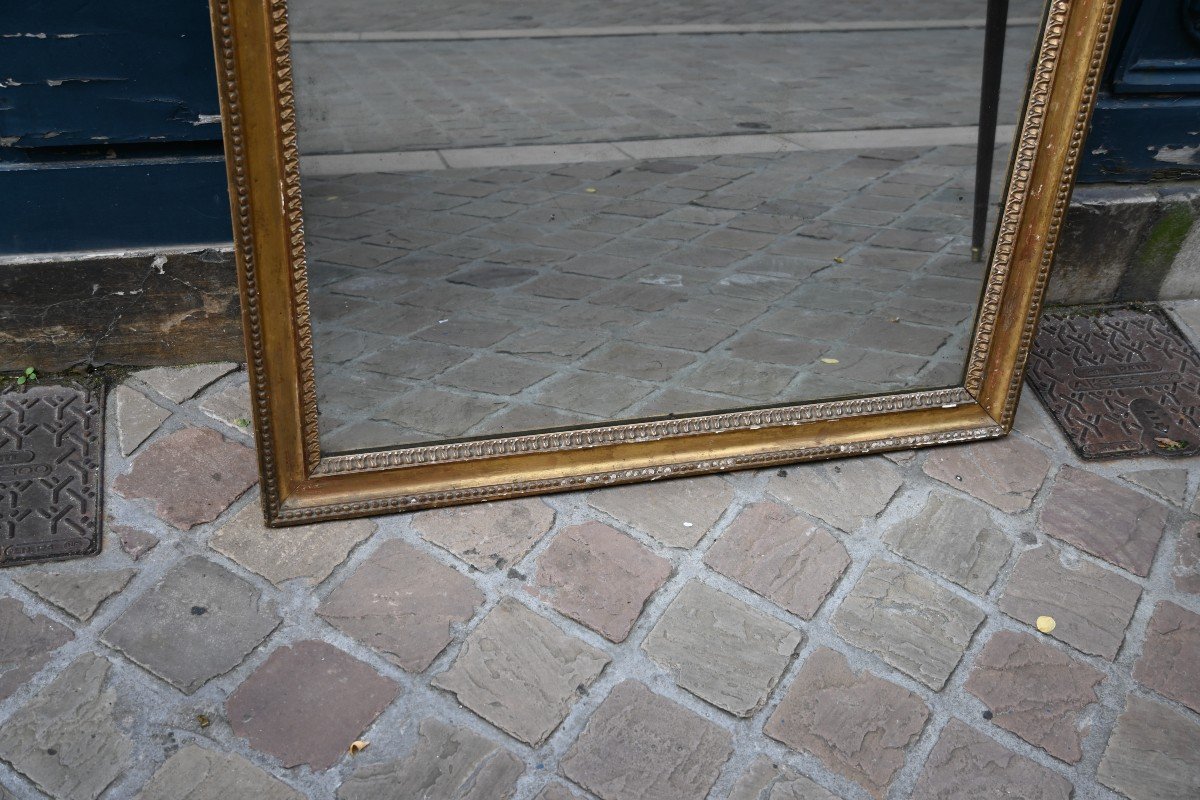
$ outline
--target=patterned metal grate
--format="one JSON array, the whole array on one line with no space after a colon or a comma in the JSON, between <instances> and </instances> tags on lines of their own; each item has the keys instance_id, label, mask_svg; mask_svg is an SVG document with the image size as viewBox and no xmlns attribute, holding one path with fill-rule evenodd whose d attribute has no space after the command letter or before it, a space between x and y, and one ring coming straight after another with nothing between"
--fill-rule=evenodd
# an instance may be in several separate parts
<instances>
[{"instance_id":1,"label":"patterned metal grate","mask_svg":"<svg viewBox=\"0 0 1200 800\"><path fill-rule=\"evenodd\" d=\"M1029 365L1028 381L1067 436L1081 458L1090 459L1155 455L1167 457L1193 456L1200 452L1200 355L1161 308L1154 306L1048 312L1043 316Z\"/></svg>"},{"instance_id":2,"label":"patterned metal grate","mask_svg":"<svg viewBox=\"0 0 1200 800\"><path fill-rule=\"evenodd\" d=\"M11 389L0 394L0 520L0 567L97 554L101 547L103 435L103 390L61 385L39 385L25 389Z\"/></svg>"}]
</instances>

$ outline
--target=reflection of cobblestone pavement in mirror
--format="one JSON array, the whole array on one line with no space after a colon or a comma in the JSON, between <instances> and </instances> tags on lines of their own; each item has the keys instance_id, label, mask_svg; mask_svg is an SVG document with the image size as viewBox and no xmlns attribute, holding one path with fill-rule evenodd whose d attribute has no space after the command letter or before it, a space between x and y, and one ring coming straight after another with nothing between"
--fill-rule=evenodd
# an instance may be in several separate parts
<instances>
[{"instance_id":1,"label":"reflection of cobblestone pavement in mirror","mask_svg":"<svg viewBox=\"0 0 1200 800\"><path fill-rule=\"evenodd\" d=\"M959 380L983 270L967 256L973 147L944 146L866 151L837 151L317 178L307 180L306 202L322 439L333 450L499 434L675 413L697 412L952 384Z\"/></svg>"}]
</instances>

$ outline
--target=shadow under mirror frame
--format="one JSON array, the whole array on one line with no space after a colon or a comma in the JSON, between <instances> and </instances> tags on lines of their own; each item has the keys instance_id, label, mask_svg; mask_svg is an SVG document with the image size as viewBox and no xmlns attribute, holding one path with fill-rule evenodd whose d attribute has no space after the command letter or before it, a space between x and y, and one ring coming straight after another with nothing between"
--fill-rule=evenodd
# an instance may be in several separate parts
<instances>
[{"instance_id":1,"label":"shadow under mirror frame","mask_svg":"<svg viewBox=\"0 0 1200 800\"><path fill-rule=\"evenodd\" d=\"M296 125L285 0L211 0L230 190L264 512L269 524L284 525L424 508L998 437L1010 430L1060 228L1068 204L1119 0L1049 0L1031 69L1031 79L1012 154L1009 177L961 386L739 412L721 413L342 455L321 455L306 269Z\"/></svg>"}]
</instances>

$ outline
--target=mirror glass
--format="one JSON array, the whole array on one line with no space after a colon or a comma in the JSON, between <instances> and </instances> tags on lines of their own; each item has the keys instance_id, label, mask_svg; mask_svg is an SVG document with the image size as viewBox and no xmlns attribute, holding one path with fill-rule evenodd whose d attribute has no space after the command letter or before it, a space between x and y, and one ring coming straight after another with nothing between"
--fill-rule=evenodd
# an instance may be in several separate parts
<instances>
[{"instance_id":1,"label":"mirror glass","mask_svg":"<svg viewBox=\"0 0 1200 800\"><path fill-rule=\"evenodd\" d=\"M980 131L996 130L982 179L987 253L1043 5L1035 0L1013 0L1004 26L992 26L1000 90L983 92L986 0L955 0L827 3L814 0L461 1L291 0L290 16L322 450L337 453L959 385L987 264L971 256ZM981 112L981 99L998 98L995 123Z\"/></svg>"}]
</instances>

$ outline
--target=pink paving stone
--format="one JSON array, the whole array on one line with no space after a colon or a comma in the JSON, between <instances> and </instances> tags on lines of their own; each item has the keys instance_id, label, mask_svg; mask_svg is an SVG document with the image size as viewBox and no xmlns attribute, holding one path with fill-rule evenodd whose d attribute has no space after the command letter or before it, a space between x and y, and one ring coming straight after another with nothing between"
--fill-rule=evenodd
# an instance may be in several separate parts
<instances>
[{"instance_id":1,"label":"pink paving stone","mask_svg":"<svg viewBox=\"0 0 1200 800\"><path fill-rule=\"evenodd\" d=\"M1084 720L1083 711L1098 700L1096 688L1105 678L1104 674L1031 635L1001 630L989 640L979 655L964 688L985 703L993 714L992 722L1067 763L1076 763L1082 758L1081 745L1090 727Z\"/></svg>"},{"instance_id":2,"label":"pink paving stone","mask_svg":"<svg viewBox=\"0 0 1200 800\"><path fill-rule=\"evenodd\" d=\"M142 556L154 548L158 543L157 537L146 531L131 527L119 525L110 525L105 528L109 533L118 537L121 549L135 561L139 560Z\"/></svg>"},{"instance_id":3,"label":"pink paving stone","mask_svg":"<svg viewBox=\"0 0 1200 800\"><path fill-rule=\"evenodd\" d=\"M182 531L215 519L258 480L254 453L250 448L226 439L208 428L187 428L158 439L137 456L129 473L117 476L113 489L124 498L148 500L154 503L156 516Z\"/></svg>"},{"instance_id":4,"label":"pink paving stone","mask_svg":"<svg viewBox=\"0 0 1200 800\"><path fill-rule=\"evenodd\" d=\"M248 739L250 747L279 759L286 769L305 764L316 770L329 769L341 759L349 747L400 693L399 685L378 673L371 667L329 644L317 641L303 641L274 651L230 696L226 705L228 719L235 735Z\"/></svg>"},{"instance_id":5,"label":"pink paving stone","mask_svg":"<svg viewBox=\"0 0 1200 800\"><path fill-rule=\"evenodd\" d=\"M812 619L851 562L846 549L829 531L794 514L778 504L763 502L746 507L707 553L704 560L707 565L804 619Z\"/></svg>"},{"instance_id":6,"label":"pink paving stone","mask_svg":"<svg viewBox=\"0 0 1200 800\"><path fill-rule=\"evenodd\" d=\"M1176 560L1172 573L1176 590L1191 594L1200 594L1200 521L1190 521L1183 525L1179 534L1176 547Z\"/></svg>"},{"instance_id":7,"label":"pink paving stone","mask_svg":"<svg viewBox=\"0 0 1200 800\"><path fill-rule=\"evenodd\" d=\"M1053 547L1044 545L1021 554L998 603L1003 612L1033 627L1040 615L1055 618L1056 626L1050 635L1087 654L1100 656L1112 661L1118 654L1141 593L1141 587L1116 572L1085 562L1066 567Z\"/></svg>"},{"instance_id":8,"label":"pink paving stone","mask_svg":"<svg viewBox=\"0 0 1200 800\"><path fill-rule=\"evenodd\" d=\"M1035 446L1015 437L1007 437L999 440L934 449L926 458L922 469L930 476L967 493L1003 511L1010 513L1021 511L1029 507L1051 468L1046 456Z\"/></svg>"},{"instance_id":9,"label":"pink paving stone","mask_svg":"<svg viewBox=\"0 0 1200 800\"><path fill-rule=\"evenodd\" d=\"M566 528L558 534L538 560L537 577L529 592L550 603L556 610L598 632L610 641L620 642L627 638L648 599L670 576L672 568L670 560L658 556L629 536L599 522L590 522Z\"/></svg>"},{"instance_id":10,"label":"pink paving stone","mask_svg":"<svg viewBox=\"0 0 1200 800\"><path fill-rule=\"evenodd\" d=\"M1046 533L1140 576L1148 575L1165 528L1168 510L1166 505L1133 490L1089 472L1065 465L1058 475L1041 512L1040 522Z\"/></svg>"},{"instance_id":11,"label":"pink paving stone","mask_svg":"<svg viewBox=\"0 0 1200 800\"><path fill-rule=\"evenodd\" d=\"M929 710L921 698L909 690L867 672L856 673L839 652L819 647L806 661L774 713L763 728L766 735L794 749L811 753L833 771L864 786L873 796L882 800L895 776L904 765L907 749L920 735L929 717Z\"/></svg>"},{"instance_id":12,"label":"pink paving stone","mask_svg":"<svg viewBox=\"0 0 1200 800\"><path fill-rule=\"evenodd\" d=\"M965 797L974 800L1069 800L1074 790L1070 781L1029 759L1015 753L957 719L951 719L943 730L920 775L911 800L960 800Z\"/></svg>"},{"instance_id":13,"label":"pink paving stone","mask_svg":"<svg viewBox=\"0 0 1200 800\"><path fill-rule=\"evenodd\" d=\"M1167 698L1177 701L1200 714L1200 616L1168 601L1158 605L1149 623L1142 655L1135 665L1133 675L1137 681Z\"/></svg>"},{"instance_id":14,"label":"pink paving stone","mask_svg":"<svg viewBox=\"0 0 1200 800\"><path fill-rule=\"evenodd\" d=\"M410 672L424 671L452 640L451 625L467 623L485 596L469 578L402 541L393 540L384 543L318 606L317 614L336 627L363 643L380 651L390 661Z\"/></svg>"}]
</instances>

